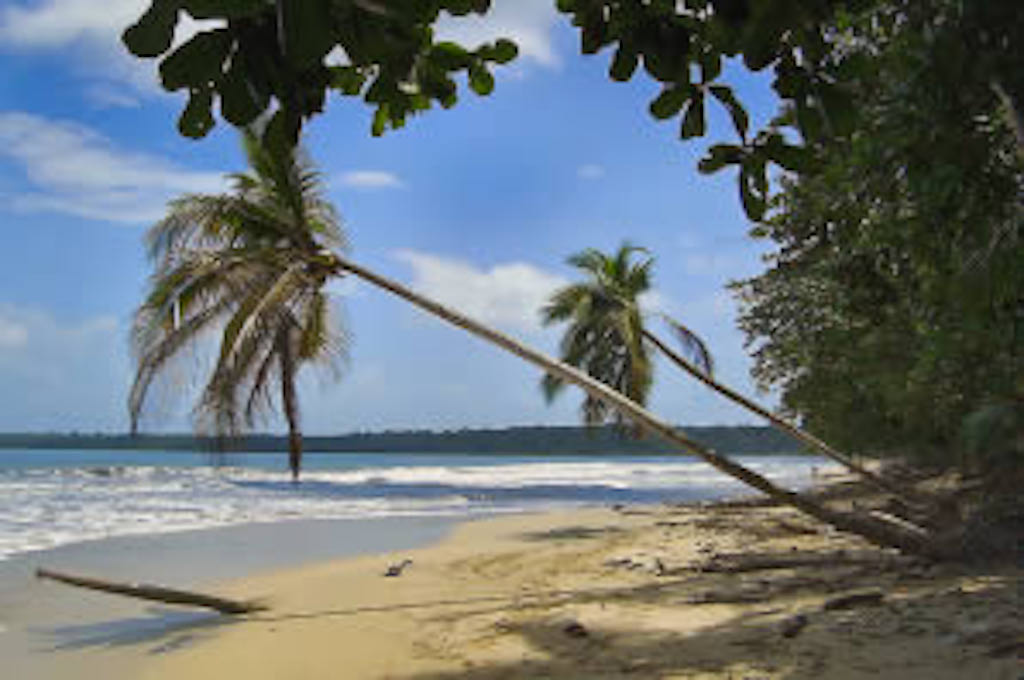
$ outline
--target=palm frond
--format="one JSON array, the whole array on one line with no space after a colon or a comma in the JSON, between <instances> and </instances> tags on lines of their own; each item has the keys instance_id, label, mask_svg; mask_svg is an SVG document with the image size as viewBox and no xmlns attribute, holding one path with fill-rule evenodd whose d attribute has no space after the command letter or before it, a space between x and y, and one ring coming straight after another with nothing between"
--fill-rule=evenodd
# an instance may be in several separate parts
<instances>
[{"instance_id":1,"label":"palm frond","mask_svg":"<svg viewBox=\"0 0 1024 680\"><path fill-rule=\"evenodd\" d=\"M670 329L681 349L681 353L692 362L697 369L709 377L713 377L714 371L714 362L712 354L704 341L698 335L683 324L666 315L661 315L663 319Z\"/></svg>"}]
</instances>

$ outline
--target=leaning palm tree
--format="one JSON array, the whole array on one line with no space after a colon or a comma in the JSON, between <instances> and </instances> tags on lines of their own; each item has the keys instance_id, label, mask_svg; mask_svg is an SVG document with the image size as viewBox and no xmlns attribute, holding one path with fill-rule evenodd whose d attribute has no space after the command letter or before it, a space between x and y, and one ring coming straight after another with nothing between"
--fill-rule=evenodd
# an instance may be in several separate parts
<instances>
[{"instance_id":1,"label":"leaning palm tree","mask_svg":"<svg viewBox=\"0 0 1024 680\"><path fill-rule=\"evenodd\" d=\"M225 437L252 427L279 402L289 431L289 465L294 480L299 478L302 450L296 378L303 365L316 362L336 369L346 352L345 335L333 321L325 285L334 272L329 253L347 246L337 213L324 196L319 175L303 152L272 154L250 132L243 137L251 172L232 175L233 191L225 195L187 195L170 203L168 215L148 230L148 250L154 266L148 293L135 315L133 338L138 370L128 399L133 433L155 379L188 350L199 348L211 333L219 334L219 349L195 410L197 429Z\"/></svg>"},{"instance_id":2,"label":"leaning palm tree","mask_svg":"<svg viewBox=\"0 0 1024 680\"><path fill-rule=\"evenodd\" d=\"M557 290L541 312L543 324L568 323L560 348L563 361L580 368L642 405L646 403L652 383L653 368L648 346L658 350L676 365L713 390L766 419L775 426L889 491L897 491L889 484L824 442L714 379L712 357L705 343L686 326L664 314L660 315L672 331L682 348L681 354L647 328L639 301L641 295L650 290L653 258L649 256L637 263L632 260L633 253L648 253L644 249L625 242L612 256L591 248L570 256L566 261L584 273L585 280ZM585 396L582 408L585 423L597 424L610 420L621 423L621 417L590 396ZM550 401L566 384L560 378L548 373L542 380L542 388Z\"/></svg>"},{"instance_id":3,"label":"leaning palm tree","mask_svg":"<svg viewBox=\"0 0 1024 680\"><path fill-rule=\"evenodd\" d=\"M545 325L563 322L569 323L561 342L562 360L587 372L639 404L646 404L653 381L653 365L648 348L644 318L637 299L650 288L651 257L637 264L630 260L634 252L647 252L626 242L612 257L592 248L570 256L567 261L588 275L587 281L569 285L557 291L542 310L542 320ZM711 374L713 363L711 354L703 341L683 325L673 322L673 327L683 347L699 370ZM590 426L611 420L620 425L624 423L622 415L591 396L585 395L581 407L583 419ZM542 380L542 388L549 401L555 398L565 386L565 382L548 373Z\"/></svg>"},{"instance_id":4,"label":"leaning palm tree","mask_svg":"<svg viewBox=\"0 0 1024 680\"><path fill-rule=\"evenodd\" d=\"M720 471L841 530L857 533L881 545L919 554L941 555L922 531L857 513L843 513L786 489L694 441L623 394L569 364L554 359L349 260L341 251L344 243L333 209L320 197L316 175L300 154L265 151L251 138L246 140L253 174L235 176L236 192L229 196L188 196L172 204L170 215L150 231L150 249L156 264L151 290L137 314L135 334L139 370L129 399L134 430L151 382L185 347L195 345L204 331L215 329L221 333L221 349L197 409L200 419L212 422L220 431L231 432L272 405L272 384L280 386L281 402L289 423L292 471L297 477L301 453L294 379L303 362L336 358L345 344L326 319L327 301L322 289L329 278L353 275L533 364L559 380L577 385L604 409L619 412L634 425L696 455Z\"/></svg>"},{"instance_id":5,"label":"leaning palm tree","mask_svg":"<svg viewBox=\"0 0 1024 680\"><path fill-rule=\"evenodd\" d=\"M337 274L351 274L412 304L417 307L534 365L560 381L577 386L589 397L604 404L604 408L619 413L640 430L661 438L677 449L688 451L724 474L730 476L780 502L791 506L818 520L841 530L859 535L880 546L940 559L961 556L955 545L939 541L929 532L908 522L894 522L882 517L856 512L840 512L817 500L778 486L770 480L689 438L684 432L662 420L617 390L575 367L546 355L503 333L487 326L341 256L334 256Z\"/></svg>"}]
</instances>

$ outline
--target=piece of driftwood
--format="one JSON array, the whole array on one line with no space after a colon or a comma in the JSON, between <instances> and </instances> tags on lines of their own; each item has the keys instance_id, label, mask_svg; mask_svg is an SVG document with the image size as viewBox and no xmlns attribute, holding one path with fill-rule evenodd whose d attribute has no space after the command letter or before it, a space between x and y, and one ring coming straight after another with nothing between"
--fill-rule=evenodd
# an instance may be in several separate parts
<instances>
[{"instance_id":1,"label":"piece of driftwood","mask_svg":"<svg viewBox=\"0 0 1024 680\"><path fill-rule=\"evenodd\" d=\"M880 568L900 563L910 564L908 560L899 560L896 556L879 554L875 552L859 554L843 550L823 553L747 553L715 554L706 561L693 564L692 568L698 571L708 573L740 573L757 571L809 567L836 566L876 566Z\"/></svg>"},{"instance_id":2,"label":"piece of driftwood","mask_svg":"<svg viewBox=\"0 0 1024 680\"><path fill-rule=\"evenodd\" d=\"M47 579L74 586L102 592L169 604L193 606L212 609L224 614L236 615L247 614L267 610L266 606L256 602L231 600L205 594L173 589L147 584L133 584L113 582L92 578L72 575L39 568L36 572L36 578Z\"/></svg>"},{"instance_id":3,"label":"piece of driftwood","mask_svg":"<svg viewBox=\"0 0 1024 680\"><path fill-rule=\"evenodd\" d=\"M863 592L850 593L831 598L823 604L823 609L827 611L847 609L860 606L868 606L880 604L884 598L884 592L877 590L872 590Z\"/></svg>"}]
</instances>

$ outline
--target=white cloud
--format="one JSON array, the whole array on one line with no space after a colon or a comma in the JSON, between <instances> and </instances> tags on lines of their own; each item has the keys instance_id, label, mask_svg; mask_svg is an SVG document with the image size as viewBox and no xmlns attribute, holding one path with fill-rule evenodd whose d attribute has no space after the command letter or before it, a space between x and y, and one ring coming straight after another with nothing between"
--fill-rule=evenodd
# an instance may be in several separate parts
<instances>
[{"instance_id":1,"label":"white cloud","mask_svg":"<svg viewBox=\"0 0 1024 680\"><path fill-rule=\"evenodd\" d=\"M218 173L196 172L179 168L167 160L153 155L119 150L107 138L84 126L19 112L0 112L0 159L5 158L22 167L31 189L7 199L14 210L38 212L58 212L94 219L130 223L154 221L163 215L168 199L185 192L217 192L225 189L225 179Z\"/></svg>"},{"instance_id":2,"label":"white cloud","mask_svg":"<svg viewBox=\"0 0 1024 680\"><path fill-rule=\"evenodd\" d=\"M141 102L139 98L123 87L118 87L111 83L97 83L86 88L84 93L86 97L94 107L99 109L122 108L137 108L141 106Z\"/></svg>"},{"instance_id":3,"label":"white cloud","mask_svg":"<svg viewBox=\"0 0 1024 680\"><path fill-rule=\"evenodd\" d=\"M0 350L16 348L24 346L27 342L28 338L28 329L22 324L12 320L0 316Z\"/></svg>"},{"instance_id":4,"label":"white cloud","mask_svg":"<svg viewBox=\"0 0 1024 680\"><path fill-rule=\"evenodd\" d=\"M22 1L0 8L0 51L60 51L65 58L71 49L73 56L67 60L79 73L91 79L106 83L127 84L140 93L154 94L160 91L156 74L156 60L140 59L130 55L121 42L121 33L139 18L149 6L149 0L105 0L101 3L96 0L42 0L33 4ZM216 22L196 22L183 13L175 30L174 45L181 44L205 26L212 26Z\"/></svg>"},{"instance_id":5,"label":"white cloud","mask_svg":"<svg viewBox=\"0 0 1024 680\"><path fill-rule=\"evenodd\" d=\"M577 175L582 179L599 179L605 176L605 169L603 166L595 164L584 164L577 169Z\"/></svg>"},{"instance_id":6,"label":"white cloud","mask_svg":"<svg viewBox=\"0 0 1024 680\"><path fill-rule=\"evenodd\" d=\"M127 334L112 316L97 316L79 321L60 319L45 311L0 303L0 398L0 430L81 429L119 429L124 427L125 393L130 379L127 348ZM5 345L3 338L13 338L15 342Z\"/></svg>"},{"instance_id":7,"label":"white cloud","mask_svg":"<svg viewBox=\"0 0 1024 680\"><path fill-rule=\"evenodd\" d=\"M117 35L138 18L145 10L148 4L147 0L105 0L100 7L95 0L45 0L31 4L11 4L0 10L0 37L8 47L34 49L51 49L64 47L73 42L84 41L102 42Z\"/></svg>"},{"instance_id":8,"label":"white cloud","mask_svg":"<svg viewBox=\"0 0 1024 680\"><path fill-rule=\"evenodd\" d=\"M390 172L377 170L356 170L343 173L337 178L337 184L348 187L371 190L376 189L388 189L401 188L405 185L396 174Z\"/></svg>"},{"instance_id":9,"label":"white cloud","mask_svg":"<svg viewBox=\"0 0 1024 680\"><path fill-rule=\"evenodd\" d=\"M479 321L526 331L540 330L539 311L556 289L567 284L567 280L526 263L514 262L497 265L487 270L478 268L468 263L421 252L406 250L397 253L397 257L413 268L413 288Z\"/></svg>"},{"instance_id":10,"label":"white cloud","mask_svg":"<svg viewBox=\"0 0 1024 680\"><path fill-rule=\"evenodd\" d=\"M552 42L552 30L559 20L559 16L551 0L495 0L489 12L483 17L472 14L462 17L444 16L437 26L438 39L454 41L471 49L485 42L492 42L498 38L508 38L517 43L521 57L533 60L545 66L556 66L560 63Z\"/></svg>"}]
</instances>

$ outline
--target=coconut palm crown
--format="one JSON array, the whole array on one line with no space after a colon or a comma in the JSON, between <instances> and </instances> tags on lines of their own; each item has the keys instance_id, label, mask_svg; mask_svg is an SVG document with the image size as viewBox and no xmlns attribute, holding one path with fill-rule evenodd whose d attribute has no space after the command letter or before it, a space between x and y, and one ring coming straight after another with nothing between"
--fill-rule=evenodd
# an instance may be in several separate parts
<instances>
[{"instance_id":1,"label":"coconut palm crown","mask_svg":"<svg viewBox=\"0 0 1024 680\"><path fill-rule=\"evenodd\" d=\"M271 154L251 132L242 138L251 170L230 176L234 190L225 195L186 195L170 203L167 216L148 230L148 251L154 267L146 297L134 316L133 340L138 367L128 403L134 433L154 381L177 359L206 345L203 339L219 335L219 346L194 413L197 430L223 438L253 427L279 404L289 428L289 465L294 479L300 472L302 448L296 378L301 367L315 362L331 369L335 377L346 354L346 335L333 318L325 283L337 273L334 251L347 248L338 213L324 196L322 180L302 150Z\"/></svg>"},{"instance_id":2,"label":"coconut palm crown","mask_svg":"<svg viewBox=\"0 0 1024 680\"><path fill-rule=\"evenodd\" d=\"M648 254L646 250L625 242L611 256L595 249L588 249L570 256L566 261L585 274L585 281L569 285L556 291L541 311L543 325L569 323L559 346L563 361L584 371L641 405L646 405L653 380L653 367L646 339L645 321L639 300L642 295L650 290L653 258L649 256L634 262L634 253ZM690 360L703 372L710 374L713 369L713 359L705 343L684 325L668 319ZM587 395L582 404L582 417L587 424L594 425L609 421L622 424L622 417L599 400ZM542 389L550 401L565 387L563 381L549 374L542 379Z\"/></svg>"},{"instance_id":3,"label":"coconut palm crown","mask_svg":"<svg viewBox=\"0 0 1024 680\"><path fill-rule=\"evenodd\" d=\"M556 291L541 312L544 325L569 322L561 343L562 359L642 405L646 404L652 381L652 366L647 346L652 346L673 364L722 396L769 421L771 425L787 433L858 474L881 490L906 497L906 492L880 477L850 457L715 379L712 358L704 342L686 326L666 315L661 314L680 346L679 352L645 326L638 298L649 289L653 257L634 263L631 255L648 251L625 242L612 256L591 248L571 256L566 260L587 275L585 280ZM588 395L583 402L583 415L586 424L598 424L609 420L621 425L622 418ZM559 379L549 374L542 379L542 388L550 401L565 384Z\"/></svg>"}]
</instances>

